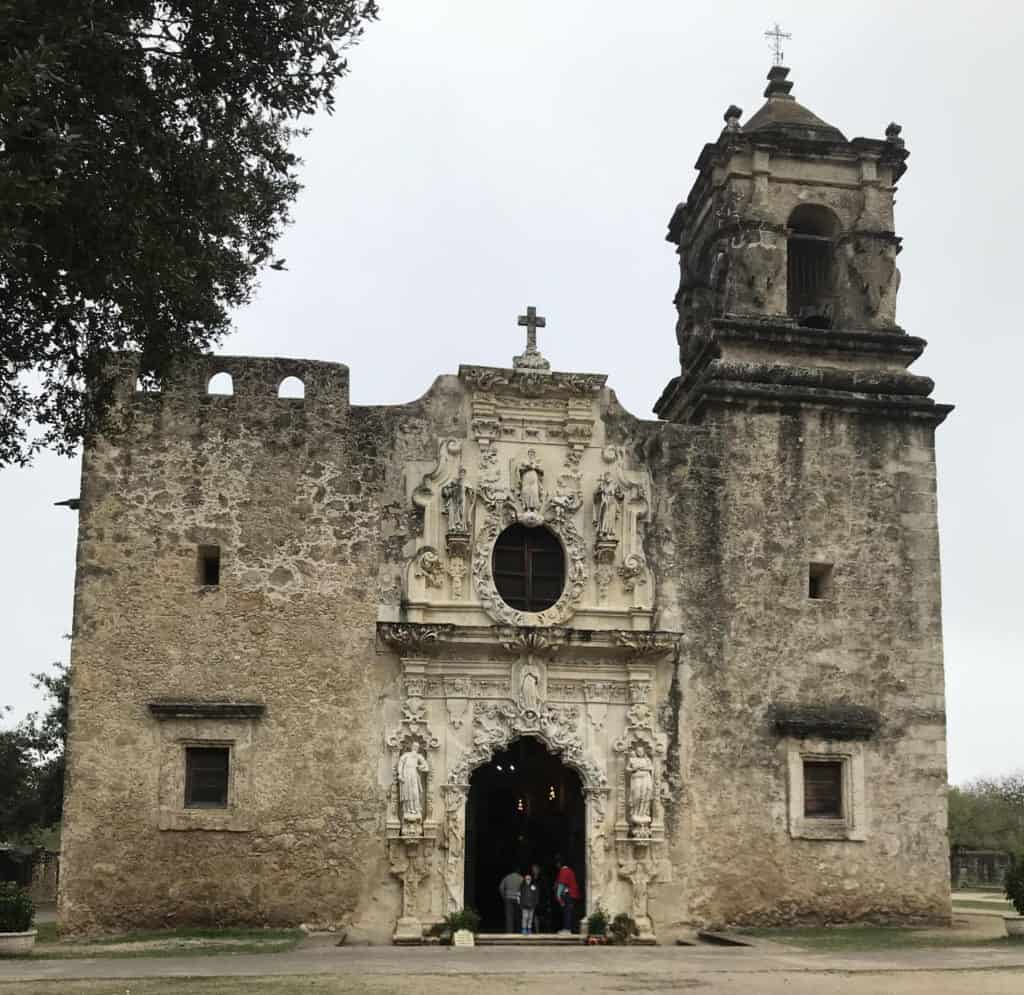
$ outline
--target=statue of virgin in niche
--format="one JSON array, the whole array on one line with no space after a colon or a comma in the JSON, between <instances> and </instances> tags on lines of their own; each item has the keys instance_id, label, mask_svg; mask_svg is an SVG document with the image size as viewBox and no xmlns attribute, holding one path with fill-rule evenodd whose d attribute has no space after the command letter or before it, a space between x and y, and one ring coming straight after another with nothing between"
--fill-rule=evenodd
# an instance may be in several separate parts
<instances>
[{"instance_id":1,"label":"statue of virgin in niche","mask_svg":"<svg viewBox=\"0 0 1024 995\"><path fill-rule=\"evenodd\" d=\"M537 667L531 660L522 666L520 677L520 705L524 711L538 712L540 704L540 673Z\"/></svg>"},{"instance_id":2,"label":"statue of virgin in niche","mask_svg":"<svg viewBox=\"0 0 1024 995\"><path fill-rule=\"evenodd\" d=\"M653 794L653 763L641 744L637 744L627 763L627 772L629 776L629 814L630 822L636 825L645 825L650 823Z\"/></svg>"}]
</instances>

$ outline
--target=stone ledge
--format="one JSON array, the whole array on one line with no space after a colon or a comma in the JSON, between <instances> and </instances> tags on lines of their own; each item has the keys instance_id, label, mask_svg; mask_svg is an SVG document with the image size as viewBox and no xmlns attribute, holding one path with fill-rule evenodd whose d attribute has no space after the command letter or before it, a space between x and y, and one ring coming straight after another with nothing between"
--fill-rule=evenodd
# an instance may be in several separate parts
<instances>
[{"instance_id":1,"label":"stone ledge","mask_svg":"<svg viewBox=\"0 0 1024 995\"><path fill-rule=\"evenodd\" d=\"M834 740L863 740L872 738L881 727L881 716L876 710L862 706L848 705L774 705L768 710L773 729L776 734L804 739L812 737Z\"/></svg>"},{"instance_id":2,"label":"stone ledge","mask_svg":"<svg viewBox=\"0 0 1024 995\"><path fill-rule=\"evenodd\" d=\"M263 703L247 702L184 701L150 701L147 706L151 714L158 720L181 719L253 719L263 717L267 708Z\"/></svg>"}]
</instances>

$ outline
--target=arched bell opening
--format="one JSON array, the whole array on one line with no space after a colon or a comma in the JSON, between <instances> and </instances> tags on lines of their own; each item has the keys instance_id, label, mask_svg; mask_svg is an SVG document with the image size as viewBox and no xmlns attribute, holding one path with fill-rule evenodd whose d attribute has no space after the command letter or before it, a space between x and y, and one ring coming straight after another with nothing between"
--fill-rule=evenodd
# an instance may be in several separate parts
<instances>
[{"instance_id":1,"label":"arched bell opening","mask_svg":"<svg viewBox=\"0 0 1024 995\"><path fill-rule=\"evenodd\" d=\"M835 282L835 244L839 229L839 220L831 210L821 205L801 204L794 209L788 220L787 259L787 311L801 326L827 329L832 327L834 312Z\"/></svg>"},{"instance_id":2,"label":"arched bell opening","mask_svg":"<svg viewBox=\"0 0 1024 995\"><path fill-rule=\"evenodd\" d=\"M555 901L555 862L558 857L574 870L582 896L576 904L576 924L586 908L586 808L583 782L578 772L549 751L540 739L528 735L518 738L472 772L466 806L466 834L464 904L481 914L483 932L505 932L505 911L499 891L500 881L513 869L522 874L534 865L540 868L539 903L535 925L537 932L556 932L562 927L561 910Z\"/></svg>"}]
</instances>

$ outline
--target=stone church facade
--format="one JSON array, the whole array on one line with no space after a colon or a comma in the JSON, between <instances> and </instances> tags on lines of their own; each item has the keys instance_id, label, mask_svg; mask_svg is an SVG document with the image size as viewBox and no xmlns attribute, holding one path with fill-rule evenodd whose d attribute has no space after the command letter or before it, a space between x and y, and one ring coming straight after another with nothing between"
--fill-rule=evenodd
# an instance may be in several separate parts
<instances>
[{"instance_id":1,"label":"stone church facade","mask_svg":"<svg viewBox=\"0 0 1024 995\"><path fill-rule=\"evenodd\" d=\"M60 919L69 932L191 922L342 924L371 938L410 941L447 913L493 900L500 861L550 863L559 848L581 876L583 910L630 911L643 934L664 940L686 925L949 918L945 738L934 432L951 408L931 400L932 381L907 371L926 344L897 326L893 194L909 156L895 124L882 139L848 139L792 99L786 69L773 67L763 107L747 121L731 106L721 136L702 150L692 191L669 223L682 268L677 300L680 368L645 421L622 409L602 374L552 371L535 343L540 317L526 313L527 349L508 367L463 366L410 405L350 406L346 366L294 360L207 356L177 371L158 394L139 390L127 361L115 425L87 448L83 469ZM303 398L277 396L287 376L302 379ZM212 376L230 374L231 395L208 393Z\"/></svg>"}]
</instances>

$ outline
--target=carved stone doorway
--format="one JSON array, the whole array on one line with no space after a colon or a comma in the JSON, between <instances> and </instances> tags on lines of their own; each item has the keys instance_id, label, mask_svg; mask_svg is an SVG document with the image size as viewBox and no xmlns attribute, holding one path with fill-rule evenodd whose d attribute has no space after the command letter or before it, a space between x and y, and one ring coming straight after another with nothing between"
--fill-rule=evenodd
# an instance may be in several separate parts
<instances>
[{"instance_id":1,"label":"carved stone doorway","mask_svg":"<svg viewBox=\"0 0 1024 995\"><path fill-rule=\"evenodd\" d=\"M582 782L576 771L567 766L538 739L524 735L493 755L489 762L477 768L471 775L466 814L465 905L480 912L483 932L504 932L504 912L498 889L501 879L514 868L521 873L534 863L541 867L541 901L537 918L538 931L553 932L560 928L560 909L554 902L555 859L558 855L575 871L582 896L576 907L577 919L586 907L586 808Z\"/></svg>"}]
</instances>

